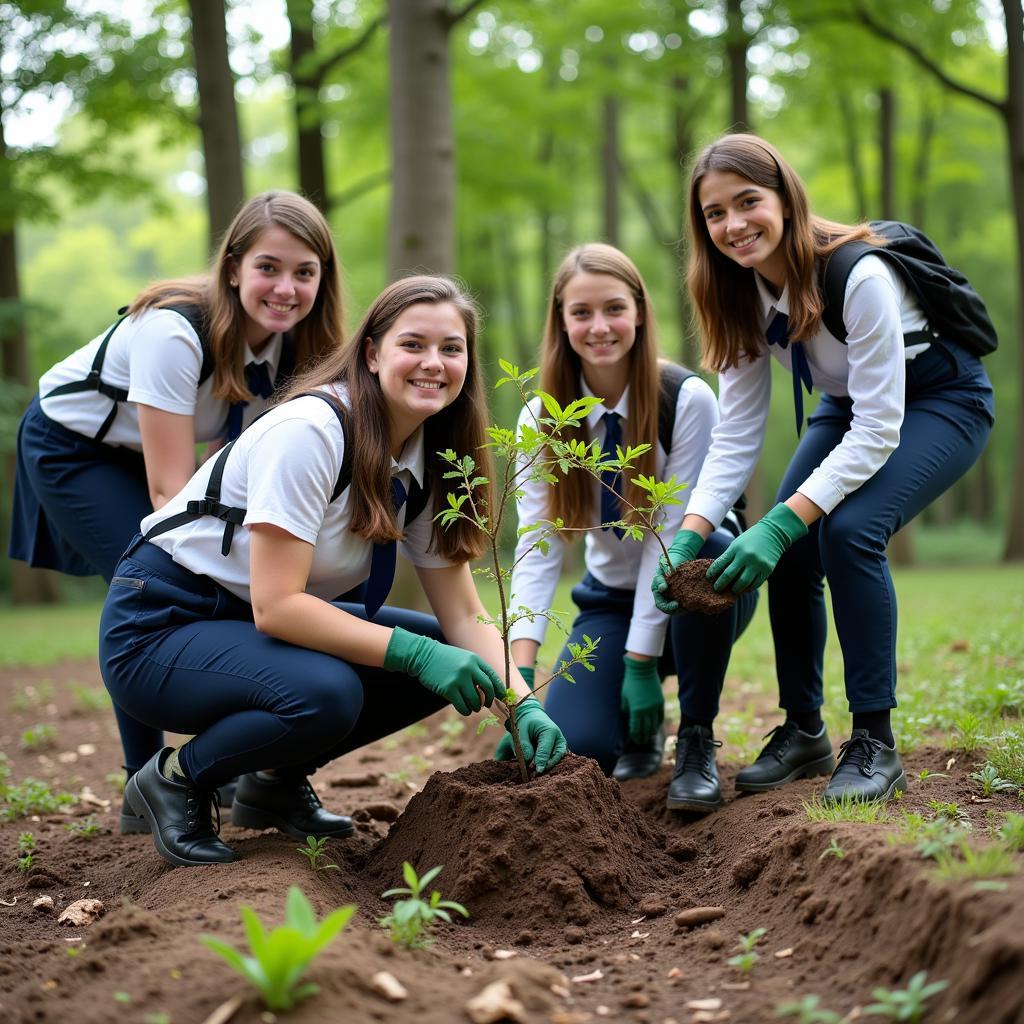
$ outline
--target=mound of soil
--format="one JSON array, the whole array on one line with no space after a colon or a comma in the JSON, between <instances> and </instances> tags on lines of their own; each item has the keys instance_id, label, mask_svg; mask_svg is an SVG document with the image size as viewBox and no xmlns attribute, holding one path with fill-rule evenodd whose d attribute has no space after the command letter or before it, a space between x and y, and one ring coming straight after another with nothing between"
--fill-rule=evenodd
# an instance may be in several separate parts
<instances>
[{"instance_id":1,"label":"mound of soil","mask_svg":"<svg viewBox=\"0 0 1024 1024\"><path fill-rule=\"evenodd\" d=\"M569 754L554 770L523 785L514 763L480 762L449 773L435 773L407 807L369 862L368 869L385 886L402 878L402 863L407 860L421 873L438 864L446 865L443 894L464 904L477 923L516 918L539 928L589 924L601 912L627 908L664 878L677 874L679 867L666 853L664 832L646 822L635 805L623 799L620 786L603 775L595 761Z\"/></svg>"},{"instance_id":2,"label":"mound of soil","mask_svg":"<svg viewBox=\"0 0 1024 1024\"><path fill-rule=\"evenodd\" d=\"M685 610L708 615L716 615L729 608L737 601L737 595L730 591L717 592L706 574L713 560L705 558L692 560L677 567L667 578L668 594Z\"/></svg>"}]
</instances>

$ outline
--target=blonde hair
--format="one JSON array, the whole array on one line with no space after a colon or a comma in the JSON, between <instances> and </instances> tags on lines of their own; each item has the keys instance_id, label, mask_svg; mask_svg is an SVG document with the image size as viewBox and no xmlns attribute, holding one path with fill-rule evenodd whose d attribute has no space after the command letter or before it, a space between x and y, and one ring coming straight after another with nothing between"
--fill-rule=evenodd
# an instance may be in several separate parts
<instances>
[{"instance_id":1,"label":"blonde hair","mask_svg":"<svg viewBox=\"0 0 1024 1024\"><path fill-rule=\"evenodd\" d=\"M628 379L630 410L623 441L626 446L648 443L652 448L635 463L634 475L654 476L656 472L659 389L658 352L656 322L643 278L631 259L615 247L602 243L590 243L575 247L568 253L555 273L550 292L541 351L540 387L563 405L579 397L582 362L570 345L564 322L562 296L571 279L581 273L605 274L617 278L629 288L637 307L638 315L635 342L629 353ZM549 518L562 518L567 526L580 528L589 525L588 516L591 512L592 488L588 474L574 469L550 491ZM625 482L624 497L638 507L646 502L645 492L631 482ZM565 431L566 438L589 439L586 427Z\"/></svg>"},{"instance_id":2,"label":"blonde hair","mask_svg":"<svg viewBox=\"0 0 1024 1024\"><path fill-rule=\"evenodd\" d=\"M236 263L242 259L266 229L279 225L316 253L321 265L321 281L312 310L293 330L296 369L307 367L343 342L343 313L339 265L330 229L320 211L306 199L292 192L274 191L260 194L247 201L229 225L208 273L199 276L156 282L137 295L129 307L129 316L146 309L182 305L196 306L201 314L214 362L213 389L215 396L230 403L252 399L244 377L246 317L237 290L229 285Z\"/></svg>"},{"instance_id":3,"label":"blonde hair","mask_svg":"<svg viewBox=\"0 0 1024 1024\"><path fill-rule=\"evenodd\" d=\"M806 187L794 169L771 144L756 135L737 133L723 136L701 151L691 169L689 195L689 259L687 278L701 340L704 366L715 373L737 365L743 354L750 360L758 357L763 334L754 271L741 266L717 249L710 237L698 194L705 176L711 172L731 173L777 193L787 214L780 243L786 258L790 330L795 341L810 338L819 327L824 306L816 264L848 240L863 239L880 246L885 243L867 224L849 225L821 218L811 213Z\"/></svg>"}]
</instances>

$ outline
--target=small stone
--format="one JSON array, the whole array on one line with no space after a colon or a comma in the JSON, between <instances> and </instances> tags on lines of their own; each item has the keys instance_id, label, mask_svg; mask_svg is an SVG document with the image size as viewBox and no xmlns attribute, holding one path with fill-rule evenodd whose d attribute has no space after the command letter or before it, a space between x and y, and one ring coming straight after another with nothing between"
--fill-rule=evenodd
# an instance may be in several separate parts
<instances>
[{"instance_id":1,"label":"small stone","mask_svg":"<svg viewBox=\"0 0 1024 1024\"><path fill-rule=\"evenodd\" d=\"M656 918L666 913L669 908L667 902L659 897L646 897L640 904L638 909L645 917Z\"/></svg>"},{"instance_id":2,"label":"small stone","mask_svg":"<svg viewBox=\"0 0 1024 1024\"><path fill-rule=\"evenodd\" d=\"M633 992L624 997L621 1002L624 1007L638 1009L647 1007L650 1003L650 998L644 992Z\"/></svg>"},{"instance_id":3,"label":"small stone","mask_svg":"<svg viewBox=\"0 0 1024 1024\"><path fill-rule=\"evenodd\" d=\"M371 979L371 986L372 990L392 1002L399 1002L408 998L408 991L393 975L387 972L382 971L373 975Z\"/></svg>"},{"instance_id":4,"label":"small stone","mask_svg":"<svg viewBox=\"0 0 1024 1024\"><path fill-rule=\"evenodd\" d=\"M496 960L507 960L515 957L519 954L515 950L495 949L491 955L491 959Z\"/></svg>"},{"instance_id":5,"label":"small stone","mask_svg":"<svg viewBox=\"0 0 1024 1024\"><path fill-rule=\"evenodd\" d=\"M84 743L77 746L77 753L81 756L93 756L96 752L96 748L94 744Z\"/></svg>"},{"instance_id":6,"label":"small stone","mask_svg":"<svg viewBox=\"0 0 1024 1024\"><path fill-rule=\"evenodd\" d=\"M44 895L37 898L33 903L33 908L41 912L52 911L54 908L54 902L52 896Z\"/></svg>"},{"instance_id":7,"label":"small stone","mask_svg":"<svg viewBox=\"0 0 1024 1024\"><path fill-rule=\"evenodd\" d=\"M522 1003L514 998L509 984L504 981L497 981L487 986L476 996L466 1003L466 1010L474 1024L496 1024L503 1021L512 1021L518 1024L527 1024L526 1010Z\"/></svg>"},{"instance_id":8,"label":"small stone","mask_svg":"<svg viewBox=\"0 0 1024 1024\"><path fill-rule=\"evenodd\" d=\"M673 919L677 929L691 929L721 918L725 916L725 909L721 907L697 907L678 912Z\"/></svg>"},{"instance_id":9,"label":"small stone","mask_svg":"<svg viewBox=\"0 0 1024 1024\"><path fill-rule=\"evenodd\" d=\"M666 977L670 980L677 981L684 975L679 967L674 967L668 971Z\"/></svg>"},{"instance_id":10,"label":"small stone","mask_svg":"<svg viewBox=\"0 0 1024 1024\"><path fill-rule=\"evenodd\" d=\"M574 945L582 943L585 937L585 932L581 928L569 926L565 929L564 934L565 942L570 945Z\"/></svg>"},{"instance_id":11,"label":"small stone","mask_svg":"<svg viewBox=\"0 0 1024 1024\"><path fill-rule=\"evenodd\" d=\"M82 899L72 903L62 912L58 919L58 924L70 924L76 926L85 926L90 924L103 914L105 909L102 902L97 899Z\"/></svg>"},{"instance_id":12,"label":"small stone","mask_svg":"<svg viewBox=\"0 0 1024 1024\"><path fill-rule=\"evenodd\" d=\"M595 1009L595 1013L599 1016L607 1016L610 1014L610 1010L607 1006L603 1005L598 1005Z\"/></svg>"},{"instance_id":13,"label":"small stone","mask_svg":"<svg viewBox=\"0 0 1024 1024\"><path fill-rule=\"evenodd\" d=\"M773 954L776 959L783 959L791 957L794 951L792 947L786 947L788 948L780 949Z\"/></svg>"},{"instance_id":14,"label":"small stone","mask_svg":"<svg viewBox=\"0 0 1024 1024\"><path fill-rule=\"evenodd\" d=\"M600 980L605 976L600 969L595 969L594 971L587 974L572 977L571 981L574 983L587 983Z\"/></svg>"},{"instance_id":15,"label":"small stone","mask_svg":"<svg viewBox=\"0 0 1024 1024\"><path fill-rule=\"evenodd\" d=\"M718 998L707 998L703 999L690 1000L685 1004L685 1008L696 1011L716 1011L722 1008L722 1000Z\"/></svg>"}]
</instances>

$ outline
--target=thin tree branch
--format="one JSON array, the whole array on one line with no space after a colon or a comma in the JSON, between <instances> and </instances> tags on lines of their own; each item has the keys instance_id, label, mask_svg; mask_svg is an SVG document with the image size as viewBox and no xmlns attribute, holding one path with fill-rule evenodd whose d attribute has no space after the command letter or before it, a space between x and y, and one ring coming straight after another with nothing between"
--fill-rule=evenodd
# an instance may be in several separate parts
<instances>
[{"instance_id":1,"label":"thin tree branch","mask_svg":"<svg viewBox=\"0 0 1024 1024\"><path fill-rule=\"evenodd\" d=\"M372 173L347 189L334 195L329 198L329 207L332 211L338 209L359 198L366 193L381 185L387 183L390 177L390 171L385 170Z\"/></svg>"},{"instance_id":2,"label":"thin tree branch","mask_svg":"<svg viewBox=\"0 0 1024 1024\"><path fill-rule=\"evenodd\" d=\"M382 13L367 25L360 36L346 46L332 54L319 68L318 81L322 82L327 73L367 46L371 41L377 30L387 22L387 13Z\"/></svg>"},{"instance_id":3,"label":"thin tree branch","mask_svg":"<svg viewBox=\"0 0 1024 1024\"><path fill-rule=\"evenodd\" d=\"M958 81L949 76L936 61L930 57L915 43L903 37L877 20L863 5L857 4L855 8L857 21L875 34L903 50L944 85L951 90L973 99L992 108L1005 117L1007 113L1008 105L1006 100L1002 100Z\"/></svg>"}]
</instances>

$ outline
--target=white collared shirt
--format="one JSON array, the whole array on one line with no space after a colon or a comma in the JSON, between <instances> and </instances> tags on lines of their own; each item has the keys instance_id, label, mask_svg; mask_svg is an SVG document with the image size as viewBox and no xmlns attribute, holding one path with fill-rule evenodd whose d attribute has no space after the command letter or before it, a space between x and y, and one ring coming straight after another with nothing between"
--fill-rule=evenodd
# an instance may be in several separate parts
<instances>
[{"instance_id":1,"label":"white collared shirt","mask_svg":"<svg viewBox=\"0 0 1024 1024\"><path fill-rule=\"evenodd\" d=\"M373 543L350 531L352 493L359 483L354 479L334 503L330 500L340 472L344 451L344 435L336 412L320 398L304 396L277 406L240 435L228 456L222 480L221 503L246 509L244 525L236 529L228 557L220 554L225 522L208 515L154 537L152 542L170 554L177 563L197 574L209 576L235 595L250 603L250 524L273 524L315 548L306 591L328 601L364 582L369 576ZM406 529L401 551L416 566L438 569L451 563L429 550L432 536L432 501ZM141 533L187 508L188 501L203 498L215 459L209 459L169 504L142 520ZM398 460L392 460L392 475L399 477L408 492L412 479L424 484L423 427L410 437ZM399 526L404 524L406 505L398 514ZM340 387L336 391L347 406L347 397ZM345 429L353 430L349 416Z\"/></svg>"},{"instance_id":2,"label":"white collared shirt","mask_svg":"<svg viewBox=\"0 0 1024 1024\"><path fill-rule=\"evenodd\" d=\"M587 571L608 587L635 591L633 613L626 642L626 651L657 657L662 651L668 620L655 606L649 585L662 549L655 538L648 533L640 543L625 537L619 539L612 530L590 530L585 533L584 554ZM679 482L695 482L710 442L712 428L718 420L718 407L712 390L701 378L693 376L684 381L679 392L670 454L665 452L656 438L650 439L657 447L656 476L663 481L674 475ZM511 606L521 605L535 611L551 609L562 564L565 542L556 535L550 539L547 555L536 549L527 552L537 533L525 534L517 544ZM548 500L551 488L540 480L527 483L517 506L519 526L549 518ZM612 409L599 405L587 417L589 439L604 444L606 411L618 413L624 421L629 419L629 388ZM661 535L666 547L680 526L691 490L687 489L680 496L681 504L668 506ZM543 643L548 621L539 615L532 623L524 618L513 626L510 639L530 639ZM593 479L591 489L591 510L586 522L600 524L600 483ZM520 416L519 425L535 423L533 417L544 415L538 398ZM590 397L594 394L581 379L579 394Z\"/></svg>"},{"instance_id":3,"label":"white collared shirt","mask_svg":"<svg viewBox=\"0 0 1024 1024\"><path fill-rule=\"evenodd\" d=\"M206 442L223 436L230 403L213 396L214 374L198 385L203 359L201 341L187 318L171 309L147 309L125 320L115 329L106 350L101 377L106 384L128 390L128 400L122 403L103 442L142 451L137 404L148 405L166 412L193 416L195 441ZM86 379L106 331L47 371L38 382L42 409L46 416L67 428L90 438L96 435L112 406L111 399L95 391L86 391L45 398L48 393L60 385ZM276 382L282 347L282 335L274 334L257 357L245 346L245 362L267 362L271 382ZM269 400L256 396L243 409L243 427L252 422L267 406Z\"/></svg>"},{"instance_id":4,"label":"white collared shirt","mask_svg":"<svg viewBox=\"0 0 1024 1024\"><path fill-rule=\"evenodd\" d=\"M929 346L904 346L903 334L927 329L927 322L917 302L900 279L879 257L869 255L856 262L847 281L843 317L849 335L843 345L822 325L803 345L815 392L853 399L851 428L808 478L797 489L827 513L878 471L898 444L904 415L906 362ZM784 349L761 340L758 359L741 358L738 366L719 374L720 422L713 432L711 447L688 508L717 526L748 483L763 445L771 391L771 355L792 373L792 344ZM755 272L764 330L778 312L789 313L788 288L776 299Z\"/></svg>"}]
</instances>

